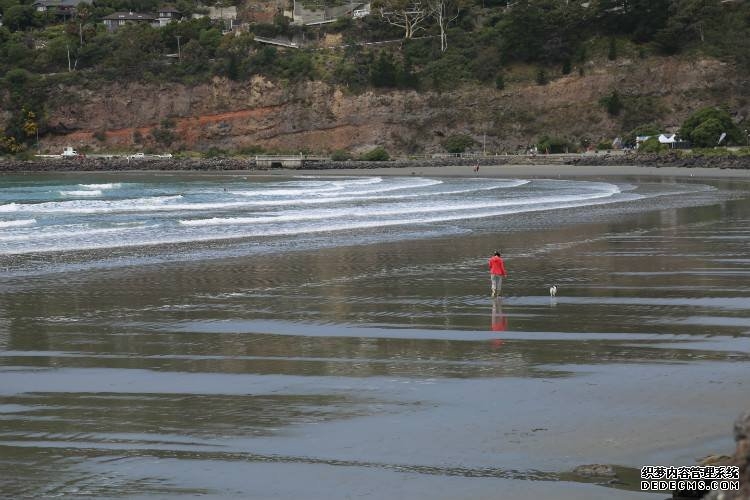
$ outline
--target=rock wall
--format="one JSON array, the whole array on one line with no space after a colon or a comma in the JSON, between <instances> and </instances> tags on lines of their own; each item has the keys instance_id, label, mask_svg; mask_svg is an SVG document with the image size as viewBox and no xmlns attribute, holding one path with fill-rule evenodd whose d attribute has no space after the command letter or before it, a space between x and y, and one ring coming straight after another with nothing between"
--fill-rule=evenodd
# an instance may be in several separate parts
<instances>
[{"instance_id":1,"label":"rock wall","mask_svg":"<svg viewBox=\"0 0 750 500\"><path fill-rule=\"evenodd\" d=\"M352 92L317 81L291 85L257 76L242 83L216 77L211 83L190 87L178 84L113 83L99 88L60 87L48 107L48 121L52 131L41 138L42 150L58 154L66 144L89 151L148 149L156 150L206 150L212 147L230 150L260 146L266 150L323 152L344 149L359 152L381 144L391 153L443 151L440 143L450 134L461 133L474 137L477 149L492 152L514 151L536 141L543 134L578 140L585 137L593 141L612 138L628 120L654 118L667 128L675 129L690 112L709 104L724 104L743 111L749 106L742 96L747 83L738 81L731 66L714 60L691 61L668 58L652 58L644 60L624 60L587 66L584 76L577 74L557 78L545 86L509 81L505 90L469 85L445 92L385 91ZM631 106L630 115L610 117L598 101L616 89ZM175 140L153 140L154 130L165 129Z\"/></svg>"}]
</instances>

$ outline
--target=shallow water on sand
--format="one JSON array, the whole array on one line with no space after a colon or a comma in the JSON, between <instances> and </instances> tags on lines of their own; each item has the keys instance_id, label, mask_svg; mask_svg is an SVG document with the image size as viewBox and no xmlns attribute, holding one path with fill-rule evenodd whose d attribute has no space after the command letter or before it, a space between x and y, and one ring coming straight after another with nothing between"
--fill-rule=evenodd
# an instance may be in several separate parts
<instances>
[{"instance_id":1,"label":"shallow water on sand","mask_svg":"<svg viewBox=\"0 0 750 500\"><path fill-rule=\"evenodd\" d=\"M190 494L231 498L520 498L650 498L638 490L637 468L643 465L692 465L701 454L730 451L730 421L747 406L750 341L750 196L744 181L468 179L390 178L327 179L173 175L160 177L101 175L81 177L56 175L0 178L0 496L168 497ZM510 274L501 300L491 300L485 261L494 248L502 248ZM591 462L615 465L620 481L588 480L569 473L574 467ZM550 299L547 288L558 285L558 296Z\"/></svg>"}]
</instances>

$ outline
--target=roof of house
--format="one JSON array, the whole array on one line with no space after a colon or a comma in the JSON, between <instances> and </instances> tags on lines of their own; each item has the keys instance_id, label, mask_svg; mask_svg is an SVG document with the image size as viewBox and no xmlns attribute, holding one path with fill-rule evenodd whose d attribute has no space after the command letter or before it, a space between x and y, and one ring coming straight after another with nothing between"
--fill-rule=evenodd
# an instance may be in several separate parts
<instances>
[{"instance_id":1,"label":"roof of house","mask_svg":"<svg viewBox=\"0 0 750 500\"><path fill-rule=\"evenodd\" d=\"M88 0L38 0L31 5L34 7L41 7L39 6L48 7L75 7L82 3L92 3Z\"/></svg>"},{"instance_id":2,"label":"roof of house","mask_svg":"<svg viewBox=\"0 0 750 500\"><path fill-rule=\"evenodd\" d=\"M128 12L116 12L103 18L105 20L147 20L152 21L156 19L156 15L152 14Z\"/></svg>"},{"instance_id":3,"label":"roof of house","mask_svg":"<svg viewBox=\"0 0 750 500\"><path fill-rule=\"evenodd\" d=\"M173 7L162 7L156 10L160 13L180 13L180 11Z\"/></svg>"}]
</instances>

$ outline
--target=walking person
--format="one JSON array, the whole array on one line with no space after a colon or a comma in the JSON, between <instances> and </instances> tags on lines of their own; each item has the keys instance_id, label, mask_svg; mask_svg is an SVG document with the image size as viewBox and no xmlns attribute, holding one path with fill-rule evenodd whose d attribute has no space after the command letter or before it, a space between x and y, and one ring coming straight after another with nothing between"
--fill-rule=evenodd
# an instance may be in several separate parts
<instances>
[{"instance_id":1,"label":"walking person","mask_svg":"<svg viewBox=\"0 0 750 500\"><path fill-rule=\"evenodd\" d=\"M494 255L488 261L491 279L491 297L497 297L501 295L502 279L507 276L507 274L501 254L499 251L495 251Z\"/></svg>"}]
</instances>

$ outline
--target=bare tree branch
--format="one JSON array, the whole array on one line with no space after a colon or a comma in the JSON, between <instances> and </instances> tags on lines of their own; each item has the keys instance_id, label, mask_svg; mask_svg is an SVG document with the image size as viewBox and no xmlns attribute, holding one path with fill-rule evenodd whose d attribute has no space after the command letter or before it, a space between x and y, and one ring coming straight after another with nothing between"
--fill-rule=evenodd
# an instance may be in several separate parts
<instances>
[{"instance_id":1,"label":"bare tree branch","mask_svg":"<svg viewBox=\"0 0 750 500\"><path fill-rule=\"evenodd\" d=\"M419 31L425 28L421 25L430 14L430 11L422 4L422 0L380 0L374 4L378 10L380 17L387 23L404 29L404 39L410 39Z\"/></svg>"}]
</instances>

